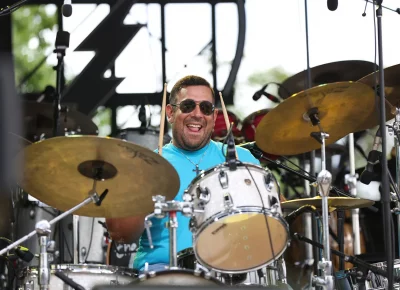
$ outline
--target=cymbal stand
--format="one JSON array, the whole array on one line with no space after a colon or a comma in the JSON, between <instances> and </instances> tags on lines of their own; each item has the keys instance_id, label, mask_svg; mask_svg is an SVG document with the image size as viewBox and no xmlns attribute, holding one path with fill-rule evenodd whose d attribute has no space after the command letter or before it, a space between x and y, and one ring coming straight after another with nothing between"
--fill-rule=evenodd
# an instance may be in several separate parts
<instances>
[{"instance_id":1,"label":"cymbal stand","mask_svg":"<svg viewBox=\"0 0 400 290\"><path fill-rule=\"evenodd\" d=\"M332 274L332 266L330 246L329 236L330 238L329 229L329 217L328 198L330 190L332 179L332 175L326 168L325 140L330 136L323 131L318 121L318 125L321 131L317 133L312 133L311 136L317 139L321 144L321 165L322 163L321 171L317 177L317 181L319 189L319 193L322 199L322 212L323 234L323 243L324 247L323 254L321 261L318 263L318 267L321 271L321 276L314 276L312 279L312 284L315 286L320 286L328 290L334 290L334 278Z\"/></svg>"},{"instance_id":2,"label":"cymbal stand","mask_svg":"<svg viewBox=\"0 0 400 290\"><path fill-rule=\"evenodd\" d=\"M177 241L176 234L178 226L177 216L177 212L182 212L183 215L188 217L192 216L193 212L193 208L192 197L188 194L184 194L184 201L182 202L173 200L171 201L166 201L165 196L157 195L158 196L153 196L152 200L154 201L154 212L146 216L145 220L145 224L146 232L149 242L150 248L154 248L152 241L150 228L151 224L150 218L154 217L157 218L165 218L168 213L168 221L165 226L169 229L170 241L169 250L170 258L170 269L178 269L177 258Z\"/></svg>"},{"instance_id":3,"label":"cymbal stand","mask_svg":"<svg viewBox=\"0 0 400 290\"><path fill-rule=\"evenodd\" d=\"M357 191L356 186L357 182L358 174L355 173L355 166L354 143L354 134L350 132L349 137L349 152L350 174L345 174L345 183L349 186L350 192L353 197L357 197ZM354 239L353 244L353 255L357 255L361 254L360 230L359 219L359 209L351 209L352 217L353 239Z\"/></svg>"},{"instance_id":4,"label":"cymbal stand","mask_svg":"<svg viewBox=\"0 0 400 290\"><path fill-rule=\"evenodd\" d=\"M89 191L89 196L79 204L67 211L56 217L50 221L45 220L39 221L36 225L35 230L1 250L0 251L0 256L4 254L18 246L25 241L29 239L35 235L38 235L39 239L40 250L39 261L39 280L40 289L46 290L49 289L49 285L50 275L48 259L47 253L47 249L49 238L49 234L51 233L50 226L55 223L84 206L93 201L99 207L109 191L107 190L99 196L95 191Z\"/></svg>"}]
</instances>

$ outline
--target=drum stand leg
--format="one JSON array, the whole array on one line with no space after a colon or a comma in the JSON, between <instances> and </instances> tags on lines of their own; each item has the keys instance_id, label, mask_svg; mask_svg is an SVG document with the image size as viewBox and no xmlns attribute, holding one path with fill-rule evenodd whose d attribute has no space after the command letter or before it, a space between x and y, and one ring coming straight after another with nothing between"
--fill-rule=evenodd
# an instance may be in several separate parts
<instances>
[{"instance_id":1,"label":"drum stand leg","mask_svg":"<svg viewBox=\"0 0 400 290\"><path fill-rule=\"evenodd\" d=\"M355 167L354 144L354 134L350 132L349 137L349 154L350 170L350 174L345 176L345 183L349 186L350 192L353 197L357 197L357 192L356 187L358 175L355 172ZM353 239L353 255L357 255L361 254L360 230L359 219L359 209L351 209L352 217ZM344 250L339 250L342 251Z\"/></svg>"},{"instance_id":2,"label":"drum stand leg","mask_svg":"<svg viewBox=\"0 0 400 290\"><path fill-rule=\"evenodd\" d=\"M79 256L79 216L77 215L73 215L73 256L73 262L75 265L79 264L80 261Z\"/></svg>"},{"instance_id":3,"label":"drum stand leg","mask_svg":"<svg viewBox=\"0 0 400 290\"><path fill-rule=\"evenodd\" d=\"M312 279L313 286L321 286L325 289L330 290L334 290L334 279L332 273L332 266L330 249L330 245L329 222L329 217L328 198L330 190L332 179L332 174L326 170L325 151L325 139L330 136L322 130L321 126L319 126L321 132L317 133L319 136L312 133L312 136L317 138L321 144L321 157L322 169L320 173L318 174L317 181L322 201L322 212L323 234L323 243L324 245L323 256L321 260L318 264L318 267L321 271L321 277L315 275Z\"/></svg>"},{"instance_id":4,"label":"drum stand leg","mask_svg":"<svg viewBox=\"0 0 400 290\"><path fill-rule=\"evenodd\" d=\"M170 211L169 214L169 219L168 224L170 239L170 245L169 249L170 257L170 268L177 268L178 264L177 263L177 242L176 233L178 225L178 223L175 211Z\"/></svg>"}]
</instances>

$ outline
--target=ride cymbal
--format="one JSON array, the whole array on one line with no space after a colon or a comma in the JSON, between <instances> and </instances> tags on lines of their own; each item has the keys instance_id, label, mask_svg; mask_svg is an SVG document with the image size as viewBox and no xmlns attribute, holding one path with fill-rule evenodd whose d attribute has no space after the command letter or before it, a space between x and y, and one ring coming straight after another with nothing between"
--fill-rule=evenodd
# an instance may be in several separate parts
<instances>
[{"instance_id":1,"label":"ride cymbal","mask_svg":"<svg viewBox=\"0 0 400 290\"><path fill-rule=\"evenodd\" d=\"M341 197L328 197L328 207L331 212L337 209L344 210L354 209L368 207L373 205L374 201L359 198ZM293 210L305 205L312 205L318 209L322 209L322 198L318 196L317 197L311 198L298 199L282 202L281 201L281 205L282 209L288 209Z\"/></svg>"},{"instance_id":2,"label":"ride cymbal","mask_svg":"<svg viewBox=\"0 0 400 290\"><path fill-rule=\"evenodd\" d=\"M73 214L94 217L123 217L149 213L155 209L151 196L160 195L166 196L166 200L172 200L178 192L180 184L178 174L172 165L161 156L150 150L135 144L118 139L93 136L70 136L52 138L35 143L27 147L18 156L22 162L23 168L19 184L26 192L46 204L60 210L65 211L79 204L87 197L96 182L96 192L100 195L108 188L108 194L100 206L91 203L78 210Z\"/></svg>"},{"instance_id":3,"label":"ride cymbal","mask_svg":"<svg viewBox=\"0 0 400 290\"><path fill-rule=\"evenodd\" d=\"M399 77L400 73L400 65L398 64L384 69L384 79L386 103L386 120L389 121L395 117L396 110L396 106L400 108L400 81ZM361 130L369 129L376 126L380 124L379 117L379 102L376 102L375 109L372 114L360 127ZM379 70L358 80L358 82L365 84L372 88L374 88L380 84L379 77ZM379 87L377 87L377 91L379 94Z\"/></svg>"},{"instance_id":4,"label":"ride cymbal","mask_svg":"<svg viewBox=\"0 0 400 290\"><path fill-rule=\"evenodd\" d=\"M356 131L359 127L372 113L374 109L374 92L371 88L364 84L355 82L340 82L338 83L326 84L303 91L285 100L263 117L257 127L256 136L256 144L264 151L276 155L294 155L307 152L321 148L321 144L310 135L314 132L321 132L318 125L313 126L312 119L314 122L316 116L319 120L320 126L329 137L326 141L326 145L331 144L351 133Z\"/></svg>"},{"instance_id":5,"label":"ride cymbal","mask_svg":"<svg viewBox=\"0 0 400 290\"><path fill-rule=\"evenodd\" d=\"M374 64L370 62L358 60L351 60L347 61L342 61L323 64L312 68L310 68L311 76L311 87L314 87L323 84L346 81L356 81L368 74L374 72ZM293 94L307 89L307 69L290 77L283 82L279 90L280 97L284 99L288 98Z\"/></svg>"}]
</instances>

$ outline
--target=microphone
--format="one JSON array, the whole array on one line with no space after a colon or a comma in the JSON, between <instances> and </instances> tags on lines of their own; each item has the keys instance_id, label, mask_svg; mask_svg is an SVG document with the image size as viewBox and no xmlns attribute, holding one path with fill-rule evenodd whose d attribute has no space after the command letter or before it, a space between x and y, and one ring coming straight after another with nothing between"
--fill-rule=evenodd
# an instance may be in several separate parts
<instances>
[{"instance_id":1,"label":"microphone","mask_svg":"<svg viewBox=\"0 0 400 290\"><path fill-rule=\"evenodd\" d=\"M286 222L290 225L298 216L306 212L316 212L316 207L311 205L306 205L302 206L285 217Z\"/></svg>"},{"instance_id":2,"label":"microphone","mask_svg":"<svg viewBox=\"0 0 400 290\"><path fill-rule=\"evenodd\" d=\"M335 11L337 9L338 5L338 0L327 0L327 5L329 10L331 11Z\"/></svg>"},{"instance_id":3,"label":"microphone","mask_svg":"<svg viewBox=\"0 0 400 290\"><path fill-rule=\"evenodd\" d=\"M28 248L22 246L18 246L14 248L14 252L17 257L18 255L18 258L28 263L34 258L34 254L31 252L30 252ZM6 238L0 237L0 249L1 249L5 248L11 244L11 240L10 240Z\"/></svg>"},{"instance_id":4,"label":"microphone","mask_svg":"<svg viewBox=\"0 0 400 290\"><path fill-rule=\"evenodd\" d=\"M269 83L268 84L264 86L258 91L253 95L253 100L256 101L260 99L262 95L266 96L269 100L275 103L279 103L281 102L280 99L275 96L272 95L272 94L265 92L265 89L268 87Z\"/></svg>"},{"instance_id":5,"label":"microphone","mask_svg":"<svg viewBox=\"0 0 400 290\"><path fill-rule=\"evenodd\" d=\"M382 142L381 132L381 128L380 127L376 133L376 135L374 141L372 150L369 153L367 160L367 164L365 170L361 173L360 178L360 182L367 185L376 177L376 173L374 171L374 166L378 164L381 156L381 152L378 149Z\"/></svg>"},{"instance_id":6,"label":"microphone","mask_svg":"<svg viewBox=\"0 0 400 290\"><path fill-rule=\"evenodd\" d=\"M70 17L72 14L72 7L71 2L73 1L69 0L64 0L64 4L62 6L62 13L64 17Z\"/></svg>"}]
</instances>

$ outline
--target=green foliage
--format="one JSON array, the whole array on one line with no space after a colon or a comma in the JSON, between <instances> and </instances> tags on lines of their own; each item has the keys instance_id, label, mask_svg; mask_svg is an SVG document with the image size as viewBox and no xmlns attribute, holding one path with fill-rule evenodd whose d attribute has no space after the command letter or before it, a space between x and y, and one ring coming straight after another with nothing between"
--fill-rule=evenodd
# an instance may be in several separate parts
<instances>
[{"instance_id":1,"label":"green foliage","mask_svg":"<svg viewBox=\"0 0 400 290\"><path fill-rule=\"evenodd\" d=\"M290 74L280 67L274 67L276 68L268 69L270 70L256 72L252 74L248 77L248 83L251 85L258 86L262 86L269 82L276 82L281 83L286 79L288 78Z\"/></svg>"},{"instance_id":2,"label":"green foliage","mask_svg":"<svg viewBox=\"0 0 400 290\"><path fill-rule=\"evenodd\" d=\"M27 5L12 13L13 50L14 54L15 70L16 83L18 87L23 77L30 72L46 57L46 53L51 54L55 44L55 37L57 29L57 16L56 9L46 9L46 5ZM40 92L48 85L55 86L56 80L56 74L51 65L45 62L35 74L22 86L20 91L24 93L31 92Z\"/></svg>"}]
</instances>

